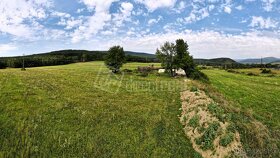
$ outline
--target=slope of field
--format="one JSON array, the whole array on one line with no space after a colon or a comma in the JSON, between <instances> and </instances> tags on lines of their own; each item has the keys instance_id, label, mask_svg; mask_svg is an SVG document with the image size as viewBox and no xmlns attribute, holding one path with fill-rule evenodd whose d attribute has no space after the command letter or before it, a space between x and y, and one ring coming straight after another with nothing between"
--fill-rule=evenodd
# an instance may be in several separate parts
<instances>
[{"instance_id":1,"label":"slope of field","mask_svg":"<svg viewBox=\"0 0 280 158\"><path fill-rule=\"evenodd\" d=\"M237 74L231 73L221 70L203 70L207 74L211 81L212 85L228 99L236 103L236 108L239 108L252 114L255 118L266 126L269 130L272 136L277 142L278 146L278 151L280 146L280 84L280 77L250 76L243 74Z\"/></svg>"},{"instance_id":2,"label":"slope of field","mask_svg":"<svg viewBox=\"0 0 280 158\"><path fill-rule=\"evenodd\" d=\"M199 157L200 155L194 151L190 142L185 136L183 131L182 126L178 120L179 110L181 106L179 88L169 86L175 81L180 79L173 79L163 76L151 75L145 78L137 75L111 75L102 62L91 62L89 63L80 63L61 66L31 68L26 71L20 71L20 69L10 69L0 70L0 157ZM125 65L126 69L134 69L139 66L148 64L134 63Z\"/></svg>"},{"instance_id":3,"label":"slope of field","mask_svg":"<svg viewBox=\"0 0 280 158\"><path fill-rule=\"evenodd\" d=\"M264 74L260 73L263 71L259 68L251 68L249 69L237 69L234 71L238 71L244 73L251 73L264 76L268 76L272 74L276 75L280 75L280 71L278 70L270 69L271 71L272 72L268 74Z\"/></svg>"}]
</instances>

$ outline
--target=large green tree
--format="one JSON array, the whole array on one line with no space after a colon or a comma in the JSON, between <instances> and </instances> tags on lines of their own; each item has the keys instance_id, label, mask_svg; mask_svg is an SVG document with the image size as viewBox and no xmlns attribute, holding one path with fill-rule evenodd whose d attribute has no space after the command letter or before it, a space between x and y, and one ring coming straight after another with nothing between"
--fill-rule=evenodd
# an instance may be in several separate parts
<instances>
[{"instance_id":1,"label":"large green tree","mask_svg":"<svg viewBox=\"0 0 280 158\"><path fill-rule=\"evenodd\" d=\"M120 71L120 69L125 62L125 53L122 47L118 46L114 46L110 48L107 55L105 59L105 63L107 67L111 70L112 70L113 73L116 73Z\"/></svg>"},{"instance_id":2,"label":"large green tree","mask_svg":"<svg viewBox=\"0 0 280 158\"><path fill-rule=\"evenodd\" d=\"M188 44L182 39L178 39L177 41L176 39L175 52L176 50L176 55L174 59L174 64L175 64L177 69L181 68L182 69L185 71L187 77L191 77L192 73L194 73L195 69L195 65L193 59L193 58L189 53L188 48Z\"/></svg>"},{"instance_id":3,"label":"large green tree","mask_svg":"<svg viewBox=\"0 0 280 158\"><path fill-rule=\"evenodd\" d=\"M170 73L171 76L174 76L175 74L174 69L175 71L176 66L174 62L174 59L176 55L176 52L174 43L166 42L165 42L163 46L161 46L159 50L158 48L156 53L157 57L161 62L163 69L164 67L166 71Z\"/></svg>"}]
</instances>

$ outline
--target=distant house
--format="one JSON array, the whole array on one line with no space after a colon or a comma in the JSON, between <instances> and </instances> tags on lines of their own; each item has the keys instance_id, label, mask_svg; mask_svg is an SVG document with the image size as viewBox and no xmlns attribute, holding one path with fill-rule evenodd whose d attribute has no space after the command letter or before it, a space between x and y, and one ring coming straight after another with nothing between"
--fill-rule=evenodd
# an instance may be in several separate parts
<instances>
[{"instance_id":1,"label":"distant house","mask_svg":"<svg viewBox=\"0 0 280 158\"><path fill-rule=\"evenodd\" d=\"M159 68L158 73L164 73L165 71L165 69L160 69Z\"/></svg>"},{"instance_id":2,"label":"distant house","mask_svg":"<svg viewBox=\"0 0 280 158\"><path fill-rule=\"evenodd\" d=\"M178 75L185 76L186 74L184 70L180 68L181 69L179 69L175 71L176 75Z\"/></svg>"},{"instance_id":3,"label":"distant house","mask_svg":"<svg viewBox=\"0 0 280 158\"><path fill-rule=\"evenodd\" d=\"M175 70L175 74L177 75L184 76L186 75L185 71L182 69L177 69L179 70ZM159 68L158 73L164 73L165 71L165 69L160 69ZM174 71L174 70L173 69L173 71Z\"/></svg>"}]
</instances>

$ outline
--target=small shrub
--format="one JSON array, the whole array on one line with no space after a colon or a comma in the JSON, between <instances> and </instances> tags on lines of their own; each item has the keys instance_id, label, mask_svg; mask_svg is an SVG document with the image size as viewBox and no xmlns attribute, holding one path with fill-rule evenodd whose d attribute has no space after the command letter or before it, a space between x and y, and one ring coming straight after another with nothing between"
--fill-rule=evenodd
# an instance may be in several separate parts
<instances>
[{"instance_id":1,"label":"small shrub","mask_svg":"<svg viewBox=\"0 0 280 158\"><path fill-rule=\"evenodd\" d=\"M197 129L200 134L204 132L206 129L204 127L200 127Z\"/></svg>"},{"instance_id":2,"label":"small shrub","mask_svg":"<svg viewBox=\"0 0 280 158\"><path fill-rule=\"evenodd\" d=\"M202 148L204 150L213 149L213 142L217 136L218 134L218 130L220 126L219 122L214 122L210 124L209 124L208 128L205 131L201 137L199 138L200 140L195 141L197 142L201 142Z\"/></svg>"},{"instance_id":3,"label":"small shrub","mask_svg":"<svg viewBox=\"0 0 280 158\"><path fill-rule=\"evenodd\" d=\"M123 72L133 73L132 72L134 71L129 69L124 69Z\"/></svg>"},{"instance_id":4,"label":"small shrub","mask_svg":"<svg viewBox=\"0 0 280 158\"><path fill-rule=\"evenodd\" d=\"M219 143L221 143L219 144L225 147L231 143L234 139L234 133L227 133L222 137L221 138Z\"/></svg>"},{"instance_id":5,"label":"small shrub","mask_svg":"<svg viewBox=\"0 0 280 158\"><path fill-rule=\"evenodd\" d=\"M183 123L185 124L188 118L188 115L184 115L183 118Z\"/></svg>"},{"instance_id":6,"label":"small shrub","mask_svg":"<svg viewBox=\"0 0 280 158\"><path fill-rule=\"evenodd\" d=\"M196 115L192 117L189 121L188 125L194 128L198 127L199 125L199 119L200 119L199 115Z\"/></svg>"},{"instance_id":7,"label":"small shrub","mask_svg":"<svg viewBox=\"0 0 280 158\"><path fill-rule=\"evenodd\" d=\"M257 76L259 75L251 72L250 72L246 74L249 76Z\"/></svg>"},{"instance_id":8,"label":"small shrub","mask_svg":"<svg viewBox=\"0 0 280 158\"><path fill-rule=\"evenodd\" d=\"M126 74L133 74L133 70L125 69L122 71Z\"/></svg>"},{"instance_id":9,"label":"small shrub","mask_svg":"<svg viewBox=\"0 0 280 158\"><path fill-rule=\"evenodd\" d=\"M204 66L200 67L201 71L202 70L208 69L208 67Z\"/></svg>"},{"instance_id":10,"label":"small shrub","mask_svg":"<svg viewBox=\"0 0 280 158\"><path fill-rule=\"evenodd\" d=\"M234 132L238 129L236 129L237 127L232 123L230 124L229 124L227 128L227 132L236 133Z\"/></svg>"},{"instance_id":11,"label":"small shrub","mask_svg":"<svg viewBox=\"0 0 280 158\"><path fill-rule=\"evenodd\" d=\"M194 152L194 156L192 157L197 158L204 158L200 155L202 154L197 153L199 152Z\"/></svg>"},{"instance_id":12,"label":"small shrub","mask_svg":"<svg viewBox=\"0 0 280 158\"><path fill-rule=\"evenodd\" d=\"M239 74L242 72L240 72L232 69L228 69L227 72Z\"/></svg>"},{"instance_id":13,"label":"small shrub","mask_svg":"<svg viewBox=\"0 0 280 158\"><path fill-rule=\"evenodd\" d=\"M234 73L237 71L231 70L233 69L228 69L227 72Z\"/></svg>"},{"instance_id":14,"label":"small shrub","mask_svg":"<svg viewBox=\"0 0 280 158\"><path fill-rule=\"evenodd\" d=\"M194 86L192 86L190 90L192 92L198 92L198 88Z\"/></svg>"},{"instance_id":15,"label":"small shrub","mask_svg":"<svg viewBox=\"0 0 280 158\"><path fill-rule=\"evenodd\" d=\"M198 145L202 145L202 140L199 138L195 138L195 143Z\"/></svg>"},{"instance_id":16,"label":"small shrub","mask_svg":"<svg viewBox=\"0 0 280 158\"><path fill-rule=\"evenodd\" d=\"M261 73L264 74L269 74L273 72L269 69L263 69Z\"/></svg>"},{"instance_id":17,"label":"small shrub","mask_svg":"<svg viewBox=\"0 0 280 158\"><path fill-rule=\"evenodd\" d=\"M207 75L197 69L196 69L190 74L190 78L194 80L199 80L203 82L208 83L209 81L209 79Z\"/></svg>"},{"instance_id":18,"label":"small shrub","mask_svg":"<svg viewBox=\"0 0 280 158\"><path fill-rule=\"evenodd\" d=\"M212 103L208 105L208 109L210 112L211 113L221 121L223 121L224 123L225 119L224 114L224 110L220 107L217 105L213 103Z\"/></svg>"}]
</instances>

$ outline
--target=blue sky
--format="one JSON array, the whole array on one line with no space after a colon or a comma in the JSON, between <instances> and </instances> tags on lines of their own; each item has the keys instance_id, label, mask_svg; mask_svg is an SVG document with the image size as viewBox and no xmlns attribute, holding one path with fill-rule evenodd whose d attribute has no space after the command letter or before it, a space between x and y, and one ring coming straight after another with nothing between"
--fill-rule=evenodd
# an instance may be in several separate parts
<instances>
[{"instance_id":1,"label":"blue sky","mask_svg":"<svg viewBox=\"0 0 280 158\"><path fill-rule=\"evenodd\" d=\"M188 42L191 54L197 58L208 58L221 57L242 58L271 56L280 57L280 0L101 0L0 0L0 56L12 56L24 54L30 54L41 53L54 50L71 49L105 50L114 45L119 45L123 46L125 50L154 53L156 49L166 41L174 41L179 38L183 38Z\"/></svg>"}]
</instances>

